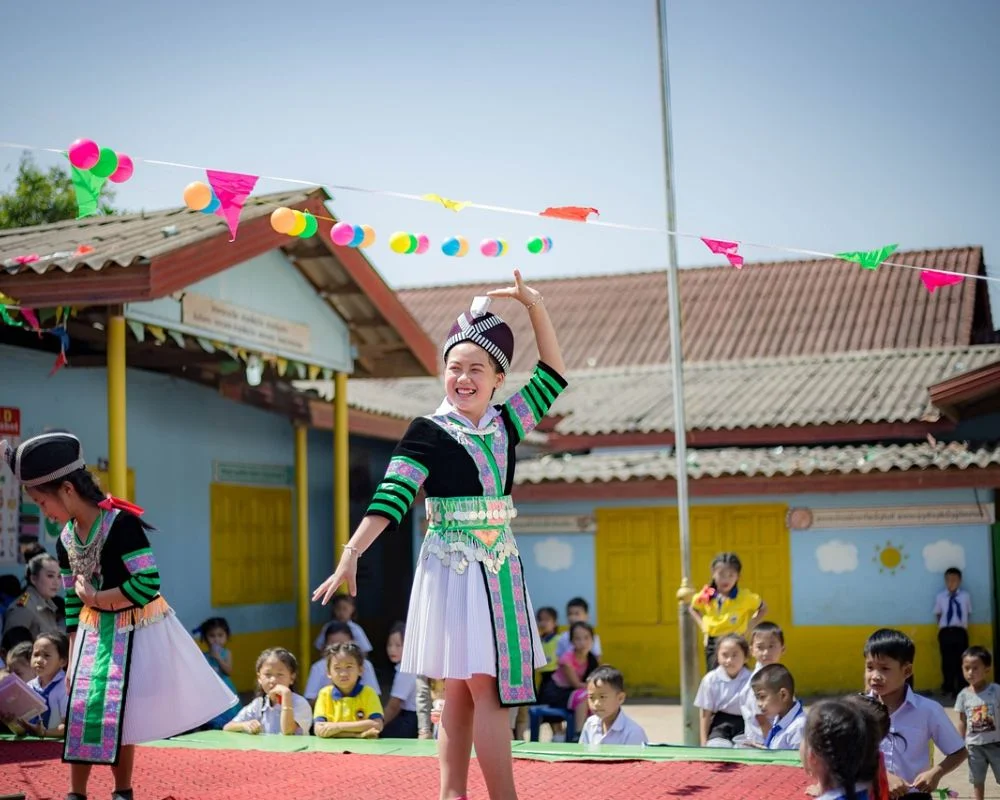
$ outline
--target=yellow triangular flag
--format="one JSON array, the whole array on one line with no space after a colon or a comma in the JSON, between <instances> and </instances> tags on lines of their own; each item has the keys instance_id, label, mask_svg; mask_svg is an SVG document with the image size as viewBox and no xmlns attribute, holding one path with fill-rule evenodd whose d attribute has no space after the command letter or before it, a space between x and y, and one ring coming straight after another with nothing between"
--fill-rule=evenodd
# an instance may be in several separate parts
<instances>
[{"instance_id":1,"label":"yellow triangular flag","mask_svg":"<svg viewBox=\"0 0 1000 800\"><path fill-rule=\"evenodd\" d=\"M288 360L277 356L277 369L279 377L283 377L286 373L288 366Z\"/></svg>"},{"instance_id":2,"label":"yellow triangular flag","mask_svg":"<svg viewBox=\"0 0 1000 800\"><path fill-rule=\"evenodd\" d=\"M426 194L421 197L426 201L439 203L447 209L457 212L470 205L470 201L457 201L446 198L436 194Z\"/></svg>"},{"instance_id":3,"label":"yellow triangular flag","mask_svg":"<svg viewBox=\"0 0 1000 800\"><path fill-rule=\"evenodd\" d=\"M308 380L316 380L320 372L320 367L313 365L308 365Z\"/></svg>"},{"instance_id":4,"label":"yellow triangular flag","mask_svg":"<svg viewBox=\"0 0 1000 800\"><path fill-rule=\"evenodd\" d=\"M166 342L166 335L164 329L161 327L147 324L146 328L155 339L160 343Z\"/></svg>"}]
</instances>

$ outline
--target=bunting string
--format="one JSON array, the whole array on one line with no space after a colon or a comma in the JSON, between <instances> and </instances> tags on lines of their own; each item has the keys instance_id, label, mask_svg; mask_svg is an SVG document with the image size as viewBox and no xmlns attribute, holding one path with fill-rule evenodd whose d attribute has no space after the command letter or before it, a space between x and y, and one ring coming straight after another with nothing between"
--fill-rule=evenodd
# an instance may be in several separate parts
<instances>
[{"instance_id":1,"label":"bunting string","mask_svg":"<svg viewBox=\"0 0 1000 800\"><path fill-rule=\"evenodd\" d=\"M881 266L894 267L918 271L929 292L967 279L1000 282L1000 276L970 274L890 260L889 256L899 245L890 245L873 251L833 253L779 244L743 240L709 239L699 234L659 227L589 219L590 215L599 215L597 208L572 206L547 208L542 212L478 202L451 200L436 194L420 194L312 180L304 180L281 176L259 175L256 179L309 187L324 186L331 190L394 198L425 203L431 202L455 213L468 208L510 215L532 217L547 217L615 230L660 234L682 239L702 241L713 252L724 256L734 268L742 268L745 259L738 249L751 248L827 260L853 261L867 269L874 270ZM132 162L212 173L212 168L167 160L132 157ZM54 148L0 141L0 148L52 153L63 156L66 148ZM316 215L316 218L336 222L335 218ZM235 226L230 224L231 230L235 236Z\"/></svg>"}]
</instances>

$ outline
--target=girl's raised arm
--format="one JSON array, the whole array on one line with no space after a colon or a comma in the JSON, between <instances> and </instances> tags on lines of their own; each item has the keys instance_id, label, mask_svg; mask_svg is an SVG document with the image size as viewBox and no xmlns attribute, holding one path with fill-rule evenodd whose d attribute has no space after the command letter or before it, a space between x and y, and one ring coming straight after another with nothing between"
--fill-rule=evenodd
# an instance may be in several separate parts
<instances>
[{"instance_id":1,"label":"girl's raised arm","mask_svg":"<svg viewBox=\"0 0 1000 800\"><path fill-rule=\"evenodd\" d=\"M519 271L514 270L515 286L489 291L488 297L503 297L516 299L523 304L528 311L532 325L539 353L539 359L545 363L561 375L565 376L566 368L553 324L545 306L541 293L525 284Z\"/></svg>"}]
</instances>

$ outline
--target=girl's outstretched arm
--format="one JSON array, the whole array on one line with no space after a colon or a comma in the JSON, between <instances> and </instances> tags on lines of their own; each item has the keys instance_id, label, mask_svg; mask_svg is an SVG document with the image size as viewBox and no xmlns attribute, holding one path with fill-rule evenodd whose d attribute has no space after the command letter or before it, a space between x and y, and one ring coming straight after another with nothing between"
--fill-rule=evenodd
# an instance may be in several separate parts
<instances>
[{"instance_id":1,"label":"girl's outstretched arm","mask_svg":"<svg viewBox=\"0 0 1000 800\"><path fill-rule=\"evenodd\" d=\"M338 588L346 581L349 593L352 597L357 595L356 575L358 559L388 526L389 520L383 517L371 515L365 517L361 522L345 548L335 572L315 590L312 597L313 601L320 600L324 605L328 603Z\"/></svg>"},{"instance_id":2,"label":"girl's outstretched arm","mask_svg":"<svg viewBox=\"0 0 1000 800\"><path fill-rule=\"evenodd\" d=\"M566 368L553 324L545 306L541 293L525 284L519 271L514 270L515 286L487 292L490 297L505 297L515 299L522 303L528 311L537 344L540 359L561 375L565 376Z\"/></svg>"}]
</instances>

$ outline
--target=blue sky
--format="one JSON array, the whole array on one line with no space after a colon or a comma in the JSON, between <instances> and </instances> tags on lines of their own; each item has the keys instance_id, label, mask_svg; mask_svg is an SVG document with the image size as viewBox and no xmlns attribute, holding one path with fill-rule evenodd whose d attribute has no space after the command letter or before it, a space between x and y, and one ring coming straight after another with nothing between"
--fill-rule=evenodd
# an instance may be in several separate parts
<instances>
[{"instance_id":1,"label":"blue sky","mask_svg":"<svg viewBox=\"0 0 1000 800\"><path fill-rule=\"evenodd\" d=\"M81 135L136 156L329 183L351 184L538 210L550 205L595 205L607 221L664 225L655 0L514 0L493 4L451 0L314 3L61 2L43 14L38 3L7 4L0 33L0 48L10 57L0 87L0 140L62 148ZM685 231L828 251L865 249L896 241L906 248L983 244L988 265L1000 258L1000 53L1000 4L992 0L841 0L825 3L797 0L688 0L668 3L678 226ZM528 277L613 272L662 267L666 258L665 237L469 210L456 215L432 204L338 192L333 208L343 220L374 225L380 241L367 252L391 285L404 286L505 277L518 264ZM427 232L437 244L448 235L507 237L515 255L501 258L394 255L386 245L393 230ZM200 176L187 170L142 165L118 194L118 204L132 210L180 205L183 186ZM698 242L680 241L682 265L720 263ZM535 233L553 236L555 247L548 255L528 256L523 243ZM10 182L19 152L0 149L0 186ZM747 260L775 260L780 254L748 248ZM259 192L288 188L265 180Z\"/></svg>"}]
</instances>

